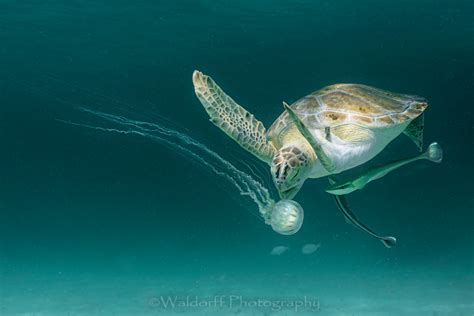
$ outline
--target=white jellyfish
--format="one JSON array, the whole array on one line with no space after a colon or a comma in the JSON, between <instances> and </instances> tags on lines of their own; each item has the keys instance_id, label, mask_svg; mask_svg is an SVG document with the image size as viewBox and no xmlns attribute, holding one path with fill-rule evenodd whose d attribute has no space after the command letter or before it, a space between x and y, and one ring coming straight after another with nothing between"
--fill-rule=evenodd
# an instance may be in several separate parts
<instances>
[{"instance_id":1,"label":"white jellyfish","mask_svg":"<svg viewBox=\"0 0 474 316\"><path fill-rule=\"evenodd\" d=\"M304 213L303 209L300 204L295 201L291 200L282 200L277 202L270 211L268 223L270 224L274 231L280 234L285 235L290 235L294 234L299 231L303 223Z\"/></svg>"}]
</instances>

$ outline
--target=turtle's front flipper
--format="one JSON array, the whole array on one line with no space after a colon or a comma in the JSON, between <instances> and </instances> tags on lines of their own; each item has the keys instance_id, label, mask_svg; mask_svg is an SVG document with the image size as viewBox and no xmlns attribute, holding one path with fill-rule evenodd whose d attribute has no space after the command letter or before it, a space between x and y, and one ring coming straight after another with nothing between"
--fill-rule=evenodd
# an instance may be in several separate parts
<instances>
[{"instance_id":1,"label":"turtle's front flipper","mask_svg":"<svg viewBox=\"0 0 474 316\"><path fill-rule=\"evenodd\" d=\"M275 148L266 140L266 130L262 123L255 118L254 116L239 105L220 88L211 78L198 71L194 71L193 76L193 82L196 94L210 117L211 121L241 146L265 162L270 164L275 154Z\"/></svg>"},{"instance_id":2,"label":"turtle's front flipper","mask_svg":"<svg viewBox=\"0 0 474 316\"><path fill-rule=\"evenodd\" d=\"M333 162L326 153L322 147L319 143L314 137L291 107L287 103L283 102L284 107L287 112L297 127L300 133L304 136L311 146L324 167L328 172L332 172L335 170L335 166Z\"/></svg>"},{"instance_id":3,"label":"turtle's front flipper","mask_svg":"<svg viewBox=\"0 0 474 316\"><path fill-rule=\"evenodd\" d=\"M334 197L337 205L347 222L354 225L354 226L372 236L378 239L388 248L393 247L396 243L396 238L392 236L381 236L377 234L360 221L350 209L348 205L344 195L335 195ZM332 185L336 182L329 178L329 181Z\"/></svg>"}]
</instances>

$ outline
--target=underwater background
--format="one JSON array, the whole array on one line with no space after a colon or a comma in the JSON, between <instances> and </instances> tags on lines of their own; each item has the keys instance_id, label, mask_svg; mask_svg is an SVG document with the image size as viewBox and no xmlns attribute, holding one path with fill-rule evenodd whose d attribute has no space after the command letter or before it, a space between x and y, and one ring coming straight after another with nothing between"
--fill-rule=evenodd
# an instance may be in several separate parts
<instances>
[{"instance_id":1,"label":"underwater background","mask_svg":"<svg viewBox=\"0 0 474 316\"><path fill-rule=\"evenodd\" d=\"M0 315L474 315L473 193L474 5L472 1L383 0L343 1L276 0L244 1L166 1L4 0L0 2L0 278ZM293 236L278 235L258 218L258 207L223 178L215 175L196 161L159 142L137 135L119 134L72 125L66 122L108 127L99 117L80 111L81 107L143 121L162 124L195 138L245 172L262 181L277 200L268 169L208 121L208 117L194 93L191 76L195 68L211 76L230 95L268 127L283 110L282 101L290 103L322 87L334 83L362 83L391 91L424 96L430 104L425 114L425 145L437 140L444 149L444 160L440 165L422 161L406 166L346 197L354 212L375 231L396 236L399 242L391 250L346 223L331 196L324 191L328 179L309 179L295 199L306 210L302 229ZM417 154L416 148L406 136L400 136L374 159L356 170ZM320 245L316 252L304 255L300 249L307 243ZM163 306L162 298L186 301L179 306ZM270 255L275 246L289 247L282 255ZM303 301L316 304L298 306Z\"/></svg>"}]
</instances>

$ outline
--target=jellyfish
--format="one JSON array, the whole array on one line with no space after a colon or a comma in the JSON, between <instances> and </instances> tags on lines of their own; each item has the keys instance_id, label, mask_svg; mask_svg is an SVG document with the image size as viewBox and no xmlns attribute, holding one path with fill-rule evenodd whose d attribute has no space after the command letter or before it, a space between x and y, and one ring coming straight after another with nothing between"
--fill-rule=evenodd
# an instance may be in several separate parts
<instances>
[{"instance_id":1,"label":"jellyfish","mask_svg":"<svg viewBox=\"0 0 474 316\"><path fill-rule=\"evenodd\" d=\"M303 209L300 204L293 200L284 199L276 203L269 211L269 219L268 221L274 231L280 234L285 235L290 235L294 234L299 231L303 223L304 213Z\"/></svg>"},{"instance_id":2,"label":"jellyfish","mask_svg":"<svg viewBox=\"0 0 474 316\"><path fill-rule=\"evenodd\" d=\"M250 175L236 167L217 153L187 134L168 127L161 124L129 119L125 117L94 110L79 106L79 110L119 126L110 128L62 120L57 120L65 123L106 132L141 136L161 143L181 153L185 157L199 163L217 175L227 180L239 191L240 195L249 197L257 206L260 214L259 218L276 232L283 235L292 235L299 231L303 223L304 211L300 204L293 200L282 200L275 202L272 198L268 189L261 183Z\"/></svg>"}]
</instances>

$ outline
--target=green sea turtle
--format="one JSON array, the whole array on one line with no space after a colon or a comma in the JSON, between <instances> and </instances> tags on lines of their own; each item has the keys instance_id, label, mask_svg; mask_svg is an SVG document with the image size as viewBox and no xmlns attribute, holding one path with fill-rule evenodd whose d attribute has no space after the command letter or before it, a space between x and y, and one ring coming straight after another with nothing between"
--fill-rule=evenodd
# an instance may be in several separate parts
<instances>
[{"instance_id":1,"label":"green sea turtle","mask_svg":"<svg viewBox=\"0 0 474 316\"><path fill-rule=\"evenodd\" d=\"M402 133L410 137L421 152L423 141L423 113L427 106L426 99L417 96L393 93L361 84L335 84L321 89L302 98L290 105L284 103L285 110L267 131L262 123L225 93L210 77L196 70L192 75L195 92L208 114L212 122L244 148L271 166L272 177L282 199L290 199L295 196L307 178L317 178L339 173L365 163L377 155L395 138Z\"/></svg>"}]
</instances>

